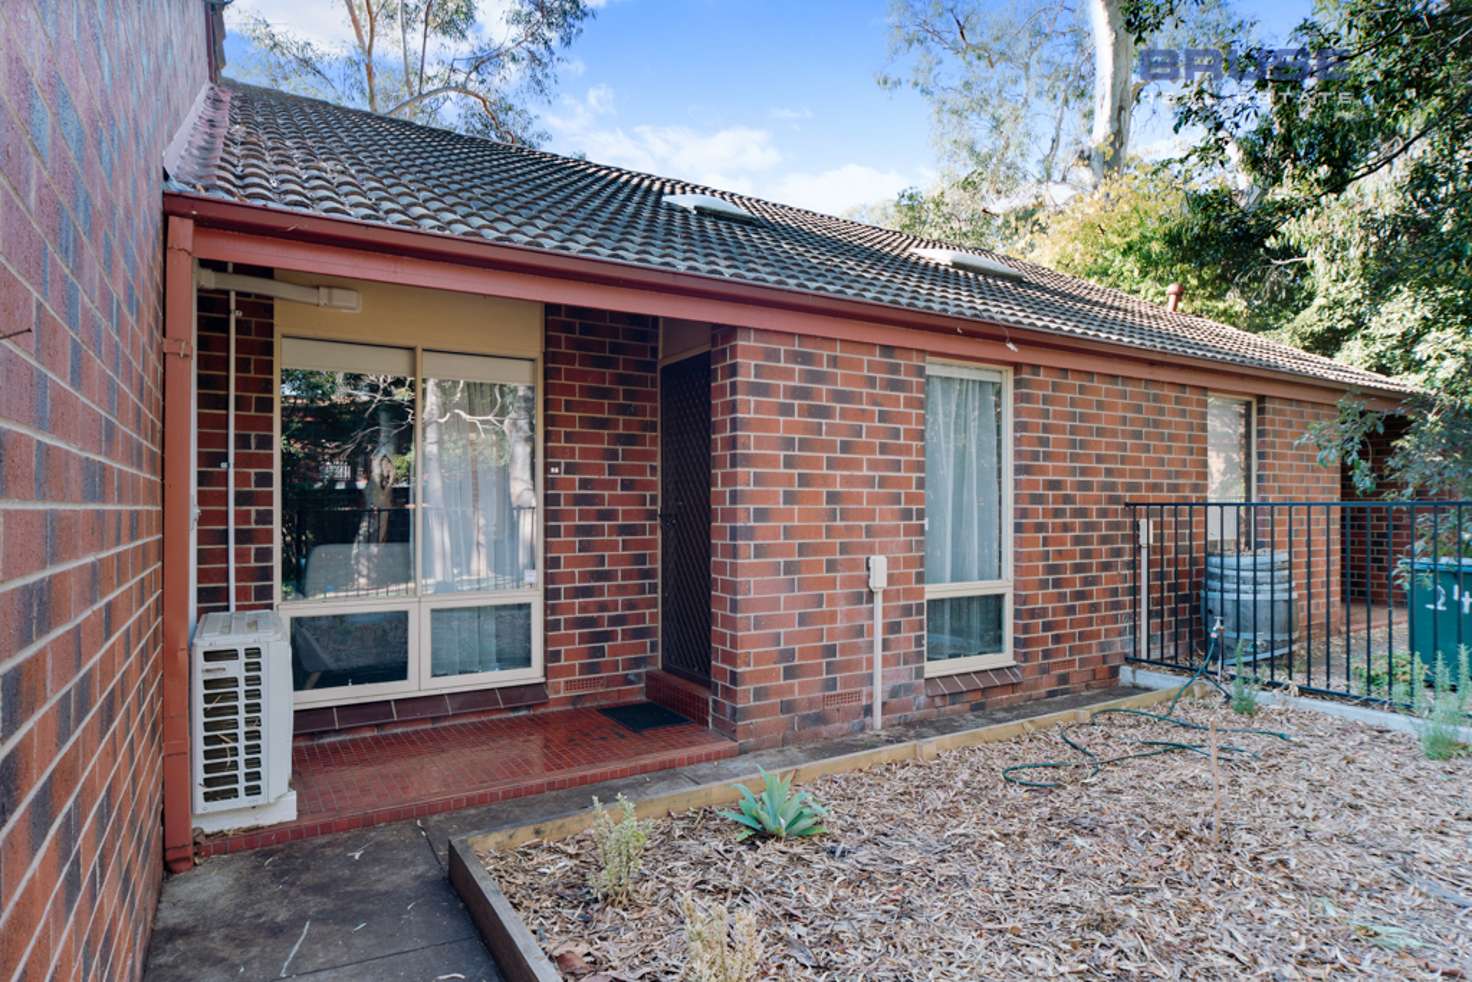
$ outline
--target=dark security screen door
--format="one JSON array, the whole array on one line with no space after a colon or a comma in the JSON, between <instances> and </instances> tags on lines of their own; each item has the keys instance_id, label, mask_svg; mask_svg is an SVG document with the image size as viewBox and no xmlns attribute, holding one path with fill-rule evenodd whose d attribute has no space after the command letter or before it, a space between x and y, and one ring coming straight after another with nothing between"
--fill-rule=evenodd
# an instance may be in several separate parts
<instances>
[{"instance_id":1,"label":"dark security screen door","mask_svg":"<svg viewBox=\"0 0 1472 982\"><path fill-rule=\"evenodd\" d=\"M710 356L707 352L664 366L661 370L661 609L662 668L705 684L710 678Z\"/></svg>"}]
</instances>

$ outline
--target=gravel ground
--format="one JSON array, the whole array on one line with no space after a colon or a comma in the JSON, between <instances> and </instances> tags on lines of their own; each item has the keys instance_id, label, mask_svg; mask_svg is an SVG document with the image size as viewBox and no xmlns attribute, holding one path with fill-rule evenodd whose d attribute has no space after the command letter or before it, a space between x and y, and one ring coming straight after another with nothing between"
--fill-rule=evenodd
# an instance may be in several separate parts
<instances>
[{"instance_id":1,"label":"gravel ground","mask_svg":"<svg viewBox=\"0 0 1472 982\"><path fill-rule=\"evenodd\" d=\"M704 809L654 821L636 897L622 909L605 906L588 889L597 864L589 835L481 857L569 979L678 979L686 960L680 896L753 912L760 930L765 978L845 980L1100 978L1468 978L1472 969L1472 757L1429 763L1412 738L1312 713L1264 709L1247 723L1291 733L1291 743L1263 735L1219 733L1220 744L1250 751L1218 759L1186 752L1121 762L1090 776L1083 767L1029 773L1063 783L1044 791L1004 783L1000 772L1009 765L1052 758L1076 760L1055 731L948 753L929 763L910 763L816 780L807 788L833 812L827 836L788 843L739 844L733 824ZM1069 729L1070 736L1104 758L1139 750L1140 739L1209 743L1208 735L1129 716ZM1223 708L1198 704L1180 709L1191 720L1225 729L1245 722Z\"/></svg>"}]
</instances>

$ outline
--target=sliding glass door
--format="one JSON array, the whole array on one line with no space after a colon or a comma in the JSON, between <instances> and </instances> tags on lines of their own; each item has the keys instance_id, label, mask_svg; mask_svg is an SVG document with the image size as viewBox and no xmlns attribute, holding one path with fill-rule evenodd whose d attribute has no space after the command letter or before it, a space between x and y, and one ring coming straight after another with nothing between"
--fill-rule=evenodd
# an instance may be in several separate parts
<instances>
[{"instance_id":1,"label":"sliding glass door","mask_svg":"<svg viewBox=\"0 0 1472 982\"><path fill-rule=\"evenodd\" d=\"M536 455L537 404L533 361L289 338L282 341L280 386L281 608L291 625L294 676L299 704L343 702L423 691L521 681L541 677L538 489Z\"/></svg>"}]
</instances>

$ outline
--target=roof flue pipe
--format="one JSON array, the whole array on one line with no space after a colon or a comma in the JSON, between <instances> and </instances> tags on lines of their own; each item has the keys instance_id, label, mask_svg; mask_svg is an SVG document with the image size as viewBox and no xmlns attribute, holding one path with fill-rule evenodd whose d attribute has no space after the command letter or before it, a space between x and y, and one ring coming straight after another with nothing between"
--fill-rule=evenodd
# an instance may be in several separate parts
<instances>
[{"instance_id":1,"label":"roof flue pipe","mask_svg":"<svg viewBox=\"0 0 1472 982\"><path fill-rule=\"evenodd\" d=\"M1167 309L1172 312L1178 311L1180 301L1184 293L1184 288L1182 284L1178 282L1173 282L1167 286Z\"/></svg>"}]
</instances>

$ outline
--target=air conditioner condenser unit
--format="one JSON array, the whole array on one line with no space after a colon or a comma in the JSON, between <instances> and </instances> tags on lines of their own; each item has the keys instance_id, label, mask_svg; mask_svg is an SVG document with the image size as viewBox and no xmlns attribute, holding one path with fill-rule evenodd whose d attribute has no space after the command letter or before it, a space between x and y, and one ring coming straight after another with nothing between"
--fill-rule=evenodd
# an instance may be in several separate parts
<instances>
[{"instance_id":1,"label":"air conditioner condenser unit","mask_svg":"<svg viewBox=\"0 0 1472 982\"><path fill-rule=\"evenodd\" d=\"M295 794L289 788L293 726L293 699L289 640L283 620L273 610L207 614L199 624L193 644L191 677L192 761L194 826L209 832L271 824L296 818Z\"/></svg>"}]
</instances>

